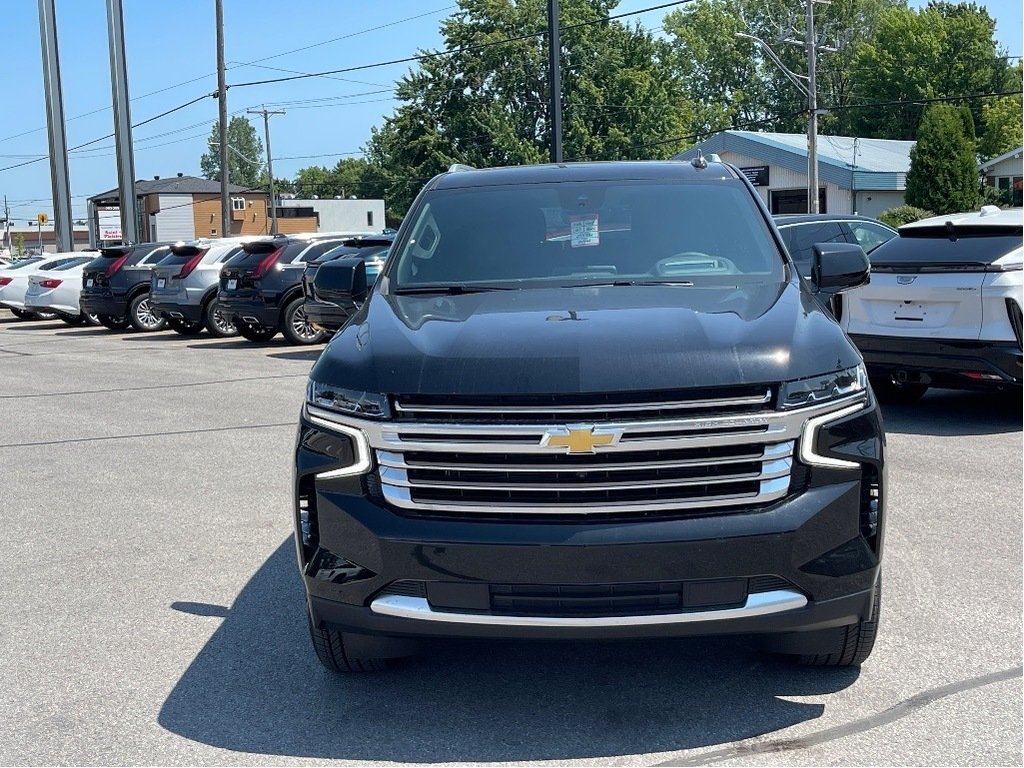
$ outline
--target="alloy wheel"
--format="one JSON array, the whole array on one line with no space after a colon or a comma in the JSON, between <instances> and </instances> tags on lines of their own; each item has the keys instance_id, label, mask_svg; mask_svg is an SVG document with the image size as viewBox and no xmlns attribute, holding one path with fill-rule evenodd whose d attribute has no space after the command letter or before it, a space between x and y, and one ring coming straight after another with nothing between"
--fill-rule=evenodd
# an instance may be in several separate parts
<instances>
[{"instance_id":1,"label":"alloy wheel","mask_svg":"<svg viewBox=\"0 0 1024 768\"><path fill-rule=\"evenodd\" d=\"M136 312L136 316L140 324L147 329L155 329L161 326L163 322L162 318L157 316L150 306L148 299L144 299L138 305Z\"/></svg>"},{"instance_id":2,"label":"alloy wheel","mask_svg":"<svg viewBox=\"0 0 1024 768\"><path fill-rule=\"evenodd\" d=\"M312 326L304 310L300 307L293 313L291 321L291 326L296 336L304 340L309 341L315 340L321 336L322 332Z\"/></svg>"}]
</instances>

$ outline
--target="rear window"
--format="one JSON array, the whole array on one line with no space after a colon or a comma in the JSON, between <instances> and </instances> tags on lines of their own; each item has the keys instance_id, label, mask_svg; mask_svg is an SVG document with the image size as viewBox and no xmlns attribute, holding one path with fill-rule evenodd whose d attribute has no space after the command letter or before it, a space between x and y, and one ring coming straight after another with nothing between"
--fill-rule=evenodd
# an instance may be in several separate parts
<instances>
[{"instance_id":1,"label":"rear window","mask_svg":"<svg viewBox=\"0 0 1024 768\"><path fill-rule=\"evenodd\" d=\"M724 285L783 280L785 263L767 224L745 188L740 184L628 181L558 182L435 191L418 211L402 250L393 254L390 275L397 291L405 287L501 283L513 288L545 287L625 280L630 281Z\"/></svg>"},{"instance_id":2,"label":"rear window","mask_svg":"<svg viewBox=\"0 0 1024 768\"><path fill-rule=\"evenodd\" d=\"M143 258L138 261L138 264L155 264L159 262L170 253L170 246L160 246L149 251Z\"/></svg>"},{"instance_id":3,"label":"rear window","mask_svg":"<svg viewBox=\"0 0 1024 768\"><path fill-rule=\"evenodd\" d=\"M32 266L37 265L44 260L41 258L31 258L17 261L3 268L6 271L20 270Z\"/></svg>"},{"instance_id":4,"label":"rear window","mask_svg":"<svg viewBox=\"0 0 1024 768\"><path fill-rule=\"evenodd\" d=\"M80 257L70 259L65 263L53 268L56 271L71 269L86 263L87 263L93 259L90 257L83 258Z\"/></svg>"},{"instance_id":5,"label":"rear window","mask_svg":"<svg viewBox=\"0 0 1024 768\"><path fill-rule=\"evenodd\" d=\"M221 264L227 261L242 252L243 248L240 246L239 246L225 250L216 260L215 263Z\"/></svg>"},{"instance_id":6,"label":"rear window","mask_svg":"<svg viewBox=\"0 0 1024 768\"><path fill-rule=\"evenodd\" d=\"M872 268L902 265L916 267L933 266L950 268L959 265L988 265L1022 246L1022 229L1005 228L998 230L977 231L961 230L956 232L956 239L952 241L946 229L929 229L904 230L899 236L879 246L871 254Z\"/></svg>"},{"instance_id":7,"label":"rear window","mask_svg":"<svg viewBox=\"0 0 1024 768\"><path fill-rule=\"evenodd\" d=\"M267 250L257 250L250 253L241 248L230 260L230 266L235 267L255 267L273 251ZM309 241L291 241L285 245L283 254L278 259L278 263L289 263L309 245Z\"/></svg>"},{"instance_id":8,"label":"rear window","mask_svg":"<svg viewBox=\"0 0 1024 768\"><path fill-rule=\"evenodd\" d=\"M341 241L335 240L317 242L309 246L307 250L300 257L300 262L307 262L314 261L329 251L337 247Z\"/></svg>"}]
</instances>

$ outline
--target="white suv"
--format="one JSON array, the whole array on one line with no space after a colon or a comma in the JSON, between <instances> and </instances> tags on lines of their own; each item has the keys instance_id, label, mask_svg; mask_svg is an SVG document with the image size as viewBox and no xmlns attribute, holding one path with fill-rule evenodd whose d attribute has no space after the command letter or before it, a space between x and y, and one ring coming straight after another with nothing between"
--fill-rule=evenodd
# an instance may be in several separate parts
<instances>
[{"instance_id":1,"label":"white suv","mask_svg":"<svg viewBox=\"0 0 1024 768\"><path fill-rule=\"evenodd\" d=\"M978 212L933 217L900 227L898 236L871 252L871 283L847 294L841 323L864 356L877 395L884 400L914 401L931 386L958 388L1020 387L1022 380L1022 310L1024 286L1021 209L1002 210L987 205Z\"/></svg>"}]
</instances>

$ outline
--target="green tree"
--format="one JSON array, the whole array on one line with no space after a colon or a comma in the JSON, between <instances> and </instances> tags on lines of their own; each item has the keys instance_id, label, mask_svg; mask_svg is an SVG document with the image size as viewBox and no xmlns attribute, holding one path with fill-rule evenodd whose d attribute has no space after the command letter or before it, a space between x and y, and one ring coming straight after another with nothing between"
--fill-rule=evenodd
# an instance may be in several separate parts
<instances>
[{"instance_id":1,"label":"green tree","mask_svg":"<svg viewBox=\"0 0 1024 768\"><path fill-rule=\"evenodd\" d=\"M909 205L942 214L972 210L978 205L980 197L972 119L969 111L946 104L933 104L925 109L917 131L918 139L910 154L911 164L906 183L906 200Z\"/></svg>"},{"instance_id":2,"label":"green tree","mask_svg":"<svg viewBox=\"0 0 1024 768\"><path fill-rule=\"evenodd\" d=\"M424 181L456 161L481 166L541 162L549 157L549 125L547 111L546 41L542 34L486 48L474 47L546 29L545 0L460 0L459 9L440 25L445 47L460 52L427 59L400 81L396 93L403 104L371 135L366 156L381 180L387 180L387 199L394 212L402 213ZM685 133L692 121L692 107L683 94L669 44L638 28L617 21L572 28L573 24L606 19L618 0L563 0L561 5L562 39L562 85L564 155L567 159L586 158L666 157L685 147L685 142L665 141Z\"/></svg>"},{"instance_id":3,"label":"green tree","mask_svg":"<svg viewBox=\"0 0 1024 768\"><path fill-rule=\"evenodd\" d=\"M987 100L982 106L982 118L983 132L978 149L981 156L986 159L996 157L1022 145L1022 96L1010 96L997 99Z\"/></svg>"},{"instance_id":4,"label":"green tree","mask_svg":"<svg viewBox=\"0 0 1024 768\"><path fill-rule=\"evenodd\" d=\"M20 258L24 254L25 246L25 238L22 232L16 232L12 239L13 250L15 255Z\"/></svg>"},{"instance_id":5,"label":"green tree","mask_svg":"<svg viewBox=\"0 0 1024 768\"><path fill-rule=\"evenodd\" d=\"M266 177L264 169L264 147L251 123L244 116L236 116L229 121L227 131L229 148L228 157L229 182L251 189L263 189L266 185ZM208 179L220 180L219 121L213 124L208 142L208 151L201 157L200 167L204 177Z\"/></svg>"},{"instance_id":6,"label":"green tree","mask_svg":"<svg viewBox=\"0 0 1024 768\"><path fill-rule=\"evenodd\" d=\"M672 39L675 51L674 62L684 86L684 95L694 104L695 117L691 132L701 134L755 122L751 129L799 132L806 130L806 98L754 41L736 36L739 32L757 36L769 44L789 69L801 76L808 71L804 47L781 43L781 38L802 39L805 3L801 0L697 0L665 16L664 27ZM905 7L905 0L835 0L817 9L817 27L827 43L838 50L819 54L817 72L819 103L823 106L847 106L853 98L855 47L872 38L878 16L884 9ZM847 132L853 114L839 109L821 119L822 132Z\"/></svg>"},{"instance_id":7,"label":"green tree","mask_svg":"<svg viewBox=\"0 0 1024 768\"><path fill-rule=\"evenodd\" d=\"M389 182L381 169L362 158L347 158L340 160L331 170L324 166L312 166L300 169L296 174L293 186L295 192L302 197L310 197L315 194L319 197L372 198L384 197Z\"/></svg>"},{"instance_id":8,"label":"green tree","mask_svg":"<svg viewBox=\"0 0 1024 768\"><path fill-rule=\"evenodd\" d=\"M874 38L858 46L854 68L854 94L863 103L899 101L911 102L934 98L970 95L1004 90L1012 81L1012 70L994 38L995 22L985 9L973 3L954 4L933 1L925 9L891 8L880 13ZM923 113L921 105L909 103L901 106L856 110L852 128L859 136L912 140ZM975 124L981 123L982 100L971 100L970 105Z\"/></svg>"}]
</instances>

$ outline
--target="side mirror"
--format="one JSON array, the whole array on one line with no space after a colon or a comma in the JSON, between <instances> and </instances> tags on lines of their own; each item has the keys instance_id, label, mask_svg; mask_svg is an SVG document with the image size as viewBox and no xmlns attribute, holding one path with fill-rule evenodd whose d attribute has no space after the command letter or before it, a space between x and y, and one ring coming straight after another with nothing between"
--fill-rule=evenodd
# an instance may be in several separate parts
<instances>
[{"instance_id":1,"label":"side mirror","mask_svg":"<svg viewBox=\"0 0 1024 768\"><path fill-rule=\"evenodd\" d=\"M844 243L820 243L814 245L811 281L815 292L833 294L869 283L870 277L870 264L866 254L860 245Z\"/></svg>"},{"instance_id":2,"label":"side mirror","mask_svg":"<svg viewBox=\"0 0 1024 768\"><path fill-rule=\"evenodd\" d=\"M357 257L346 257L327 262L319 266L313 283L317 298L334 303L360 303L365 300L367 293L366 266L364 261Z\"/></svg>"}]
</instances>

